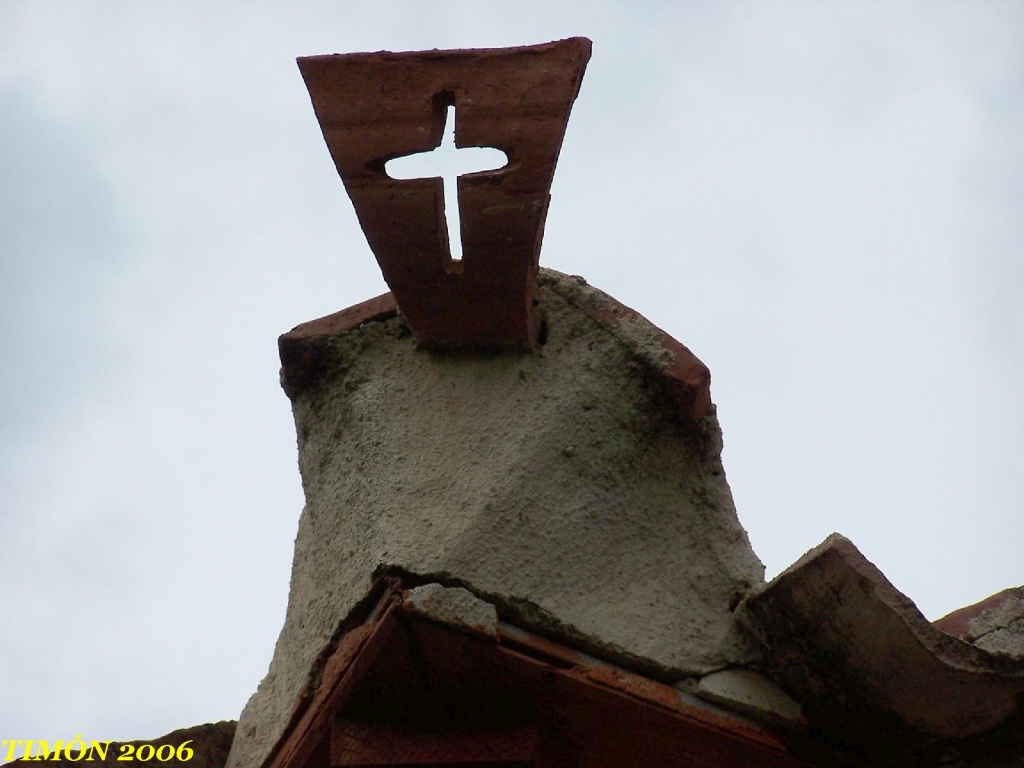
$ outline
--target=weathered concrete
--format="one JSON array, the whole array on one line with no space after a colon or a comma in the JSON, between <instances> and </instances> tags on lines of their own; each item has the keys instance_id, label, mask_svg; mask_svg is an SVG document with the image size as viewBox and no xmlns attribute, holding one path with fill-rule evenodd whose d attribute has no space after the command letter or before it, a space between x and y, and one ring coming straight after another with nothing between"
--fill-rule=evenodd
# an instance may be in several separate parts
<instances>
[{"instance_id":1,"label":"weathered concrete","mask_svg":"<svg viewBox=\"0 0 1024 768\"><path fill-rule=\"evenodd\" d=\"M298 369L282 371L293 404L306 505L299 523L287 616L267 675L243 712L228 765L232 768L258 767L280 734L315 659L341 622L371 587L371 575L388 568L449 586L462 586L497 606L500 617L672 682L754 659L729 607L763 579L763 569L738 522L721 461L721 434L713 410L697 423L691 422L693 394L677 364L686 348L666 349L665 334L634 314L620 313L611 324L598 310L619 305L578 279L543 270L537 295L546 321L546 343L531 354L439 355L418 348L400 315L329 335L293 339L304 351L290 353Z\"/></svg>"},{"instance_id":2,"label":"weathered concrete","mask_svg":"<svg viewBox=\"0 0 1024 768\"><path fill-rule=\"evenodd\" d=\"M1024 586L1005 590L978 603L958 610L936 621L935 627L986 650L1024 657Z\"/></svg>"},{"instance_id":3,"label":"weathered concrete","mask_svg":"<svg viewBox=\"0 0 1024 768\"><path fill-rule=\"evenodd\" d=\"M773 682L757 672L743 669L729 669L716 672L701 678L694 693L697 697L767 723L785 728L799 728L807 726L799 704Z\"/></svg>"},{"instance_id":4,"label":"weathered concrete","mask_svg":"<svg viewBox=\"0 0 1024 768\"><path fill-rule=\"evenodd\" d=\"M403 608L407 613L418 615L474 635L496 641L498 637L498 618L495 606L476 597L466 589L459 587L445 587L441 584L431 583L409 590L404 597Z\"/></svg>"},{"instance_id":5,"label":"weathered concrete","mask_svg":"<svg viewBox=\"0 0 1024 768\"><path fill-rule=\"evenodd\" d=\"M1024 658L982 650L937 629L847 539L835 534L741 604L738 614L763 644L766 669L801 706L809 724L868 764L901 766L974 765L975 756L986 755L984 765L1003 765L1002 756L1015 756L1017 766L1024 751Z\"/></svg>"}]
</instances>

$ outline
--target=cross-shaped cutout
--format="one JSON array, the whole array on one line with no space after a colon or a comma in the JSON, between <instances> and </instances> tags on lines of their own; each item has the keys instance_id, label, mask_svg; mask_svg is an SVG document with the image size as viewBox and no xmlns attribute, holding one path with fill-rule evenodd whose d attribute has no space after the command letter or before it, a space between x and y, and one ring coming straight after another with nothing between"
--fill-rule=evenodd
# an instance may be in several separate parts
<instances>
[{"instance_id":1,"label":"cross-shaped cutout","mask_svg":"<svg viewBox=\"0 0 1024 768\"><path fill-rule=\"evenodd\" d=\"M455 105L448 105L441 143L432 150L403 156L387 161L385 171L391 179L402 180L442 177L444 186L443 211L447 226L450 257L453 262L462 261L462 247L460 209L458 201L457 180L460 175L498 170L507 164L507 155L500 150L492 147L472 147L458 148L455 143Z\"/></svg>"},{"instance_id":2,"label":"cross-shaped cutout","mask_svg":"<svg viewBox=\"0 0 1024 768\"><path fill-rule=\"evenodd\" d=\"M537 297L540 247L550 200L550 187L568 117L590 55L591 43L583 37L535 46L452 51L376 52L299 58L299 65L334 163L345 184L368 243L419 346L434 350L532 350L539 341L542 319Z\"/></svg>"}]
</instances>

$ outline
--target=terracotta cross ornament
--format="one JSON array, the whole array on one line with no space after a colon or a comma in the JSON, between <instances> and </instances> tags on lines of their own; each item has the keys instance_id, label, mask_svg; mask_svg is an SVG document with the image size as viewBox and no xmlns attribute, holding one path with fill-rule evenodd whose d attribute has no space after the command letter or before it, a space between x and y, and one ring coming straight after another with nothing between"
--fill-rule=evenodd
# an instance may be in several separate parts
<instances>
[{"instance_id":1,"label":"terracotta cross ornament","mask_svg":"<svg viewBox=\"0 0 1024 768\"><path fill-rule=\"evenodd\" d=\"M583 37L540 45L501 49L349 54L298 58L298 63L331 156L350 196L365 235L399 307L420 344L435 349L530 349L536 341L541 319L534 302L540 248L554 170L570 112L590 56L591 42ZM456 202L461 233L462 260L451 258L442 178L393 179L384 168L390 160L438 148L449 108L455 106L455 146L501 149L508 161L501 168L458 176Z\"/></svg>"}]
</instances>

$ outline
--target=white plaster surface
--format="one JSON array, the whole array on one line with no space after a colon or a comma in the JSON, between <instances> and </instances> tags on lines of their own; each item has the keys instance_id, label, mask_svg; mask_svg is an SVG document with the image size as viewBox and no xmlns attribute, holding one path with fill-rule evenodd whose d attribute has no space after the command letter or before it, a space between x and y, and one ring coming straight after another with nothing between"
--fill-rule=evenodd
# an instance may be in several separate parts
<instances>
[{"instance_id":1,"label":"white plaster surface","mask_svg":"<svg viewBox=\"0 0 1024 768\"><path fill-rule=\"evenodd\" d=\"M368 591L376 568L391 565L433 581L458 582L495 605L534 605L531 630L582 638L607 656L646 660L669 676L699 676L752 658L729 608L739 594L763 582L763 569L738 521L720 458L722 436L713 413L696 426L679 425L671 402L649 371L665 364L656 343L657 329L610 329L573 306L563 296L604 298L580 279L544 271L538 295L549 326L547 343L532 354L437 355L417 348L400 317L317 340L326 373L292 398L306 504L299 523L286 619L268 673L242 714L227 768L259 767L283 728L315 657L347 614Z\"/></svg>"},{"instance_id":2,"label":"white plaster surface","mask_svg":"<svg viewBox=\"0 0 1024 768\"><path fill-rule=\"evenodd\" d=\"M768 723L792 727L806 725L800 705L773 682L756 672L742 669L728 669L710 674L700 680L695 691L695 695L708 701Z\"/></svg>"}]
</instances>

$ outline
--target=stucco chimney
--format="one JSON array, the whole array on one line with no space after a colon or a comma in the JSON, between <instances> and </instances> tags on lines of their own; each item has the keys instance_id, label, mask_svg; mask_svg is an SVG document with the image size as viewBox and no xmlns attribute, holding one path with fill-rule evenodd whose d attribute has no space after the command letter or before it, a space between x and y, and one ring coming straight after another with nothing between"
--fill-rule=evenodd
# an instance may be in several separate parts
<instances>
[{"instance_id":1,"label":"stucco chimney","mask_svg":"<svg viewBox=\"0 0 1024 768\"><path fill-rule=\"evenodd\" d=\"M282 383L293 406L305 503L299 522L286 618L266 677L241 716L228 767L258 767L279 738L321 652L386 574L400 574L406 583L458 585L496 606L500 618L666 682L678 682L751 661L752 652L738 631L732 608L763 580L763 569L738 521L721 461L722 438L710 395L708 370L689 350L634 312L579 278L537 268L550 182L565 126L590 50L589 41L577 39L542 46L495 50L317 57L300 61L325 138L393 292L295 329L281 337ZM448 257L437 180L398 182L385 176L384 160L437 145L438 104L456 106L456 142L498 147L510 157L507 167L460 181L465 258L457 265Z\"/></svg>"}]
</instances>

